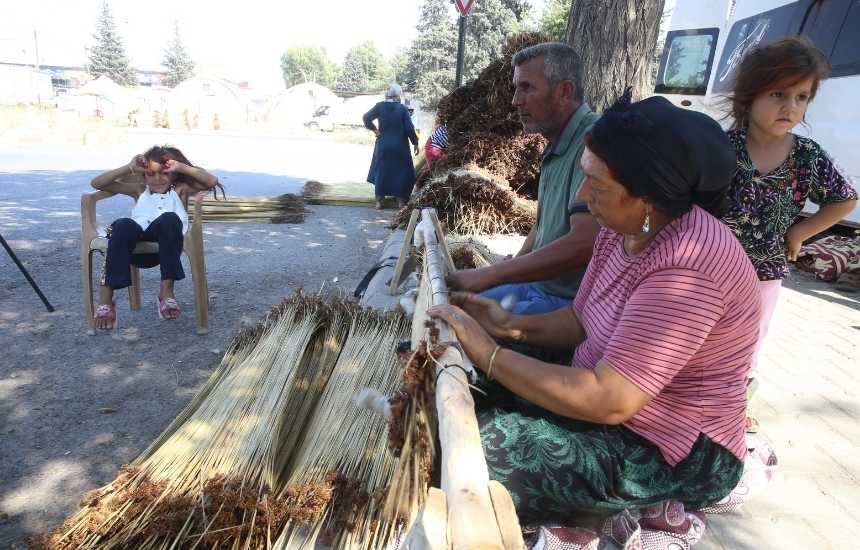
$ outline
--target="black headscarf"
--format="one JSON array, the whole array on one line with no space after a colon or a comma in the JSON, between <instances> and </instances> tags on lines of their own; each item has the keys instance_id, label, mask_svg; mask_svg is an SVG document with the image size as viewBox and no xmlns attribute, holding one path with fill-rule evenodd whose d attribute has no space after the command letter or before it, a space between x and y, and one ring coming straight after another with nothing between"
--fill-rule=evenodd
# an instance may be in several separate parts
<instances>
[{"instance_id":1,"label":"black headscarf","mask_svg":"<svg viewBox=\"0 0 860 550\"><path fill-rule=\"evenodd\" d=\"M608 165L631 195L647 199L654 207L673 218L688 212L696 204L715 215L719 214L736 165L735 151L728 138L717 122L705 114L677 107L662 97L652 97L632 104L629 90L608 109L593 127L589 148Z\"/></svg>"}]
</instances>

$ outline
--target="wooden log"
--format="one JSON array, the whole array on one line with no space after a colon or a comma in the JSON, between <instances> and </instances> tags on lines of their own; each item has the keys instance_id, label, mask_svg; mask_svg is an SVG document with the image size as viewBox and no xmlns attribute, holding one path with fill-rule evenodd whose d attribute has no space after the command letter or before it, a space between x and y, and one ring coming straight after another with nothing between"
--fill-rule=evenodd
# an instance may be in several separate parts
<instances>
[{"instance_id":1,"label":"wooden log","mask_svg":"<svg viewBox=\"0 0 860 550\"><path fill-rule=\"evenodd\" d=\"M457 347L450 345L438 359L437 374L436 401L441 449L441 486L447 497L449 530L451 546L454 550L504 549L503 539L490 496L488 471L481 444L479 429L466 374L459 366L464 365L464 358ZM434 229L424 228L425 257L423 274L413 321L413 339L426 335L426 303L435 305L447 303L448 297L444 276L447 267L442 259ZM440 342L456 344L456 337L444 323L437 323L440 329Z\"/></svg>"}]
</instances>

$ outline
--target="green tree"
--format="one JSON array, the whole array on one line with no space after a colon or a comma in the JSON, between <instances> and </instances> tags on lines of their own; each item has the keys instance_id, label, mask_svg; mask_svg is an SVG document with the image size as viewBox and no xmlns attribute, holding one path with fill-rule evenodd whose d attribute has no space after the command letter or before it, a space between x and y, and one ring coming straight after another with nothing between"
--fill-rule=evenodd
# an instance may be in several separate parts
<instances>
[{"instance_id":1,"label":"green tree","mask_svg":"<svg viewBox=\"0 0 860 550\"><path fill-rule=\"evenodd\" d=\"M95 77L106 75L119 85L134 85L138 84L136 72L130 65L107 2L103 1L101 13L96 24L96 29L93 37L95 42L88 52L87 71Z\"/></svg>"},{"instance_id":2,"label":"green tree","mask_svg":"<svg viewBox=\"0 0 860 550\"><path fill-rule=\"evenodd\" d=\"M333 89L338 78L339 68L328 56L322 47L315 45L297 45L287 49L282 56L281 61L282 72L285 83L288 88L304 82L313 82Z\"/></svg>"},{"instance_id":3,"label":"green tree","mask_svg":"<svg viewBox=\"0 0 860 550\"><path fill-rule=\"evenodd\" d=\"M162 65L168 70L164 80L164 84L169 87L174 87L183 81L193 76L195 65L186 50L182 42L180 34L178 21L175 20L173 35L165 50Z\"/></svg>"},{"instance_id":4,"label":"green tree","mask_svg":"<svg viewBox=\"0 0 860 550\"><path fill-rule=\"evenodd\" d=\"M522 19L527 13L527 6L522 1L514 0L479 0L467 18L467 28L464 73L464 83L473 80L489 64L499 58L504 43L509 36L520 31Z\"/></svg>"},{"instance_id":5,"label":"green tree","mask_svg":"<svg viewBox=\"0 0 860 550\"><path fill-rule=\"evenodd\" d=\"M347 53L344 60L343 69L336 85L337 89L348 91L360 92L381 90L388 84L387 79L388 75L386 63L382 54L371 40L351 48Z\"/></svg>"},{"instance_id":6,"label":"green tree","mask_svg":"<svg viewBox=\"0 0 860 550\"><path fill-rule=\"evenodd\" d=\"M386 78L386 82L396 82L400 83L405 81L407 72L408 58L408 51L404 50L396 53L390 58L387 64Z\"/></svg>"},{"instance_id":7,"label":"green tree","mask_svg":"<svg viewBox=\"0 0 860 550\"><path fill-rule=\"evenodd\" d=\"M557 40L561 41L565 40L568 21L572 0L547 0L539 24L540 30Z\"/></svg>"},{"instance_id":8,"label":"green tree","mask_svg":"<svg viewBox=\"0 0 860 550\"><path fill-rule=\"evenodd\" d=\"M440 98L450 92L454 84L457 41L457 31L449 7L449 0L426 0L421 7L418 23L416 27L417 35L407 53L407 62L404 68L400 82L405 88L415 93L416 97L427 106L434 107Z\"/></svg>"}]
</instances>

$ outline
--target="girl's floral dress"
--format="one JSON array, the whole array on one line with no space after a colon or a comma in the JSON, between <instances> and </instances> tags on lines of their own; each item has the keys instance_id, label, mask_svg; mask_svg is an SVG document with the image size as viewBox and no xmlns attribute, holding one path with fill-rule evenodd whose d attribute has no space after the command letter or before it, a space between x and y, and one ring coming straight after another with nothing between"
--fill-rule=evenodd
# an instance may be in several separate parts
<instances>
[{"instance_id":1,"label":"girl's floral dress","mask_svg":"<svg viewBox=\"0 0 860 550\"><path fill-rule=\"evenodd\" d=\"M722 219L739 239L762 281L784 279L788 274L784 237L808 199L819 205L856 199L858 195L849 178L816 142L806 137L796 136L796 143L785 162L767 175L759 173L749 156L746 146L746 130L738 129L727 133L737 152L737 168L727 196L728 207Z\"/></svg>"}]
</instances>

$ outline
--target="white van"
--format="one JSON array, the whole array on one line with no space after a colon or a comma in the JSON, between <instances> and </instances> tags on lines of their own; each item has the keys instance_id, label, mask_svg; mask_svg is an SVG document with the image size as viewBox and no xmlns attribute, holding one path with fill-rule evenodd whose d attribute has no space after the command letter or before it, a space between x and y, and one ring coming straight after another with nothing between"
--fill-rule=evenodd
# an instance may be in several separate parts
<instances>
[{"instance_id":1,"label":"white van","mask_svg":"<svg viewBox=\"0 0 860 550\"><path fill-rule=\"evenodd\" d=\"M677 105L706 112L727 126L731 121L725 118L726 111L720 100L729 89L735 68L748 48L759 42L790 35L804 35L811 39L827 56L832 66L830 77L822 83L806 115L807 127L800 125L792 131L808 134L836 159L852 178L856 186L860 185L860 0L718 0L705 2L700 0L678 0L673 12L660 62L655 89L656 94L662 95ZM860 206L841 222L860 228ZM807 215L818 208L810 202L804 210Z\"/></svg>"}]
</instances>

